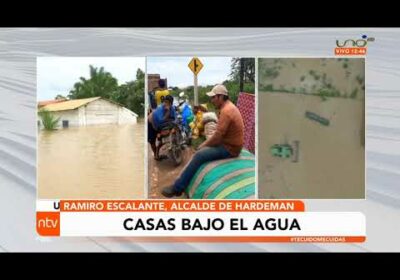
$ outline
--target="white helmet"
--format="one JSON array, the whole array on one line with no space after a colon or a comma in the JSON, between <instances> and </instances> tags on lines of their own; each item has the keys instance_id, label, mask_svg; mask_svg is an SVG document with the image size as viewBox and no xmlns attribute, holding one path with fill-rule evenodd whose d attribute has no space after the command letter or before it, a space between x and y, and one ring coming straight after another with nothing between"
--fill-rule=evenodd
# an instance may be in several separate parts
<instances>
[{"instance_id":1,"label":"white helmet","mask_svg":"<svg viewBox=\"0 0 400 280\"><path fill-rule=\"evenodd\" d=\"M186 93L183 92L179 93L179 97L178 101L181 106L186 100L185 99L185 94Z\"/></svg>"}]
</instances>

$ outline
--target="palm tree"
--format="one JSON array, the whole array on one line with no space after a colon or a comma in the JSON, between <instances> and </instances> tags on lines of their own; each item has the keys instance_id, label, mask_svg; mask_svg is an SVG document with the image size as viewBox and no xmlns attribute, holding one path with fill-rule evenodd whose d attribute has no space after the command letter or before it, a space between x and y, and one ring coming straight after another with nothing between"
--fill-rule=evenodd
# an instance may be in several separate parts
<instances>
[{"instance_id":1,"label":"palm tree","mask_svg":"<svg viewBox=\"0 0 400 280\"><path fill-rule=\"evenodd\" d=\"M38 113L41 120L43 124L45 130L55 130L60 119L61 118L55 118L55 117L51 112L44 109L41 109Z\"/></svg>"},{"instance_id":2,"label":"palm tree","mask_svg":"<svg viewBox=\"0 0 400 280\"><path fill-rule=\"evenodd\" d=\"M97 68L90 65L89 68L90 74L90 78L88 79L81 77L79 82L75 83L74 88L68 96L71 99L77 99L94 97L99 96L104 98L109 99L118 88L118 83L117 79L112 76L111 73L104 71L104 67Z\"/></svg>"}]
</instances>

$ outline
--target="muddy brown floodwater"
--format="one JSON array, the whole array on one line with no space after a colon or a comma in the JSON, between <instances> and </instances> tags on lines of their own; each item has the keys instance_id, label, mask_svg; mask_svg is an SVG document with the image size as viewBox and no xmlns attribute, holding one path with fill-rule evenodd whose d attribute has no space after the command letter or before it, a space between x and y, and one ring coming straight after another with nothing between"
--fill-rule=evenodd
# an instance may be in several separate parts
<instances>
[{"instance_id":1,"label":"muddy brown floodwater","mask_svg":"<svg viewBox=\"0 0 400 280\"><path fill-rule=\"evenodd\" d=\"M320 97L301 94L275 93L260 92L259 103L260 112L258 133L259 141L258 158L259 198L279 198L304 199L308 198L353 199L360 199L365 197L365 167L364 122L363 115L364 105L363 101L347 98L333 98L323 101ZM297 156L289 159L276 157L271 154L271 147L276 144L288 144L293 146L297 140L298 145ZM329 120L329 125L325 126L318 122L306 117L306 112L312 112Z\"/></svg>"},{"instance_id":2,"label":"muddy brown floodwater","mask_svg":"<svg viewBox=\"0 0 400 280\"><path fill-rule=\"evenodd\" d=\"M38 134L38 198L43 199L121 199L143 198L144 192L144 126L142 121L136 124L128 125L109 125L68 128L50 132L41 130Z\"/></svg>"}]
</instances>

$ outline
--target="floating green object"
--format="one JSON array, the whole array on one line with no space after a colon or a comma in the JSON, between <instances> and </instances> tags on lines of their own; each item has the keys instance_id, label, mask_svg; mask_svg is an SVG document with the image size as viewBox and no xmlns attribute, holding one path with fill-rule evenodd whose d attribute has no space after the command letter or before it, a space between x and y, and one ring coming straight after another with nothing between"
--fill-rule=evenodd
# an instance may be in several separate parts
<instances>
[{"instance_id":1,"label":"floating green object","mask_svg":"<svg viewBox=\"0 0 400 280\"><path fill-rule=\"evenodd\" d=\"M330 122L329 120L318 115L314 113L308 111L307 110L305 114L306 116L306 117L310 119L318 122L323 125L328 126L329 126Z\"/></svg>"},{"instance_id":2,"label":"floating green object","mask_svg":"<svg viewBox=\"0 0 400 280\"><path fill-rule=\"evenodd\" d=\"M292 156L293 152L293 150L291 146L286 144L281 144L283 145L278 144L274 144L270 149L272 155L276 157L288 158Z\"/></svg>"}]
</instances>

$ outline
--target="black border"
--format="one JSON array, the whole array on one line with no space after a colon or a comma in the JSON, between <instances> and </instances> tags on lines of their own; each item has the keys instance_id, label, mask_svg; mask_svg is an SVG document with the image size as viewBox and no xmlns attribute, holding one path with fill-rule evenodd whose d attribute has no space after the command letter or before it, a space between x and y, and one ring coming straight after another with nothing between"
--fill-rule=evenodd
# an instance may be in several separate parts
<instances>
[{"instance_id":1,"label":"black border","mask_svg":"<svg viewBox=\"0 0 400 280\"><path fill-rule=\"evenodd\" d=\"M181 1L177 3L170 1L159 2L155 1L100 1L87 3L69 0L64 2L29 2L23 3L15 2L7 3L8 7L0 18L0 26L5 27L357 27L361 28L372 27L398 27L400 22L395 4L385 5L372 2L336 0L332 1L295 1L291 0L269 1L227 1L223 2L206 0L200 1Z\"/></svg>"}]
</instances>

